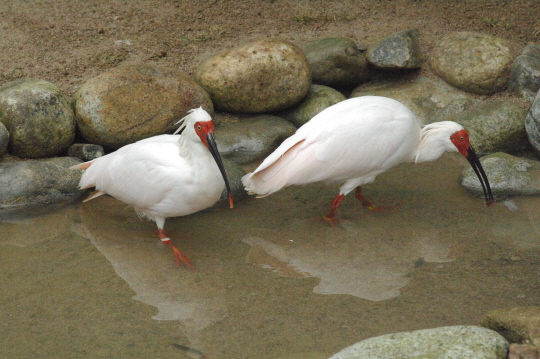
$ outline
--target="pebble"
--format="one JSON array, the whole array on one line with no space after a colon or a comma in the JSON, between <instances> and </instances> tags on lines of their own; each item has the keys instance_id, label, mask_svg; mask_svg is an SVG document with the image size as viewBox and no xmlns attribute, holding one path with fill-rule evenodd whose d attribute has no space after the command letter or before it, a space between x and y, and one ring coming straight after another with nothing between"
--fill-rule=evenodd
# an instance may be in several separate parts
<instances>
[{"instance_id":1,"label":"pebble","mask_svg":"<svg viewBox=\"0 0 540 359\"><path fill-rule=\"evenodd\" d=\"M72 145L68 148L68 154L69 156L78 158L86 162L102 156L106 153L105 152L102 146L93 144L76 143Z\"/></svg>"}]
</instances>

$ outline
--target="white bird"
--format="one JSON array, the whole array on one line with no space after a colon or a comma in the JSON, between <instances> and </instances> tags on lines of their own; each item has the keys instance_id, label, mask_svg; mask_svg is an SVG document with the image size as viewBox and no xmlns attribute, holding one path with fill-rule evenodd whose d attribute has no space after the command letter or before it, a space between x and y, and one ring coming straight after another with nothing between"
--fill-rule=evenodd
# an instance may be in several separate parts
<instances>
[{"instance_id":1,"label":"white bird","mask_svg":"<svg viewBox=\"0 0 540 359\"><path fill-rule=\"evenodd\" d=\"M336 223L335 212L345 196L354 189L356 197L365 206L372 210L378 208L365 199L361 192L361 186L373 182L377 175L403 162L420 162L436 160L446 152L459 152L468 160L475 171L484 189L486 205L491 205L494 201L487 177L470 143L467 131L460 125L454 122L446 121L429 124L422 129L415 115L405 106L399 102L389 98L373 96L366 96L348 99L325 109L297 130L295 134L284 141L273 153L269 155L255 171L244 176L242 180L246 190L251 194L258 194L258 198L267 196L287 186L311 183L321 181L344 181L336 198L332 201L329 212L324 218L332 225Z\"/></svg>"},{"instance_id":2,"label":"white bird","mask_svg":"<svg viewBox=\"0 0 540 359\"><path fill-rule=\"evenodd\" d=\"M177 249L163 230L166 218L187 215L209 207L217 202L225 185L229 196L230 208L234 207L227 176L213 137L214 125L211 116L200 107L189 111L188 115L178 122L180 126L174 135L161 135L145 139L125 146L110 154L72 167L84 170L79 185L81 189L95 187L97 191L84 201L106 194L133 206L138 215L156 222L159 239L171 247L178 265L183 262L192 268L190 260ZM184 129L181 135L176 134Z\"/></svg>"}]
</instances>

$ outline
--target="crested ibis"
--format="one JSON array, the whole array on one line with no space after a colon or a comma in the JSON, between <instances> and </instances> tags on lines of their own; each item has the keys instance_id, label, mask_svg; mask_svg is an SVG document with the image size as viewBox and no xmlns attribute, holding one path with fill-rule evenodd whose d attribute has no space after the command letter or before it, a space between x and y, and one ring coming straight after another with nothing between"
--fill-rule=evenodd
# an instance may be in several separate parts
<instances>
[{"instance_id":1,"label":"crested ibis","mask_svg":"<svg viewBox=\"0 0 540 359\"><path fill-rule=\"evenodd\" d=\"M467 159L475 171L483 187L486 205L491 205L494 201L488 179L472 146L470 145L468 132L460 125L454 122L446 121L434 123L421 127L415 115L403 104L390 98L374 96L366 96L348 99L325 109L297 130L295 134L288 138L271 154L267 157L255 171L244 176L242 181L247 191L260 197L265 197L289 185L297 185L323 181L339 181L344 182L340 188L339 193L332 202L328 213L324 218L332 225L336 223L335 212L346 195L354 189L356 198L370 210L378 209L362 195L361 186L373 182L377 175L403 162L420 162L437 160L446 152L459 152Z\"/></svg>"},{"instance_id":2,"label":"crested ibis","mask_svg":"<svg viewBox=\"0 0 540 359\"><path fill-rule=\"evenodd\" d=\"M165 218L187 215L208 208L218 201L225 186L227 190L231 209L234 205L227 176L213 136L214 126L211 116L201 107L189 111L188 115L177 123L182 123L175 134L154 136L125 146L112 153L72 167L84 170L79 185L81 189L95 187L96 191L85 202L106 193L123 202L133 206L138 215L156 222L159 239L171 247L178 265L182 260L187 266L192 267L190 260L173 245L170 238L164 232Z\"/></svg>"}]
</instances>

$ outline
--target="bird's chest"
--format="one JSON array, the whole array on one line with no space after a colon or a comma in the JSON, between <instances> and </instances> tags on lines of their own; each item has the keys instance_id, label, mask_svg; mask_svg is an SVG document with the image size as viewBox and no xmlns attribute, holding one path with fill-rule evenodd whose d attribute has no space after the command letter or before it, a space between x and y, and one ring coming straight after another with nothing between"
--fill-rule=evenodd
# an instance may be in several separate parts
<instances>
[{"instance_id":1,"label":"bird's chest","mask_svg":"<svg viewBox=\"0 0 540 359\"><path fill-rule=\"evenodd\" d=\"M183 171L182 175L175 178L175 184L170 192L167 200L172 208L176 208L183 207L182 212L187 212L192 213L209 207L219 200L224 187L224 181L216 164L212 161L205 161L201 163L195 162L187 171ZM184 205L179 206L180 202Z\"/></svg>"}]
</instances>

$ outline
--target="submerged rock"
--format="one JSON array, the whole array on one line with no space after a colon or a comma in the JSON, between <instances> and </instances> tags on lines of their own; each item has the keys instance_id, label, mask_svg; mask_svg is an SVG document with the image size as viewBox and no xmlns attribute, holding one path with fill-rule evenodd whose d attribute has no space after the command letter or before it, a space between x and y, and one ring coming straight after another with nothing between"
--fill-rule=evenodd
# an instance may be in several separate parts
<instances>
[{"instance_id":1,"label":"submerged rock","mask_svg":"<svg viewBox=\"0 0 540 359\"><path fill-rule=\"evenodd\" d=\"M202 106L208 113L213 114L213 106L209 95L189 77L181 71L147 65L130 65L116 68L89 80L75 93L74 97L78 129L82 137L90 143L101 145L109 150L117 149L123 146L145 138L166 133L172 133L178 126L174 124L185 116L189 110Z\"/></svg>"},{"instance_id":2,"label":"submerged rock","mask_svg":"<svg viewBox=\"0 0 540 359\"><path fill-rule=\"evenodd\" d=\"M75 138L75 124L74 115L69 100L58 87L44 80L17 80L0 88L0 120L5 126L9 132L10 137L8 150L13 155L24 158L39 158L53 156L65 151Z\"/></svg>"},{"instance_id":3,"label":"submerged rock","mask_svg":"<svg viewBox=\"0 0 540 359\"><path fill-rule=\"evenodd\" d=\"M409 358L465 359L507 359L508 344L504 338L494 331L485 328L473 326L451 326L445 327L390 334L367 339L344 349L331 357L329 359L357 359L361 358L378 359Z\"/></svg>"},{"instance_id":4,"label":"submerged rock","mask_svg":"<svg viewBox=\"0 0 540 359\"><path fill-rule=\"evenodd\" d=\"M522 158L515 157L505 153L495 153L488 156L482 157L480 161L487 175L492 191L495 196L530 195L540 195L540 162ZM483 195L483 190L479 181L472 168L468 168L462 172L460 180L462 186L474 193L479 195Z\"/></svg>"},{"instance_id":5,"label":"submerged rock","mask_svg":"<svg viewBox=\"0 0 540 359\"><path fill-rule=\"evenodd\" d=\"M498 309L490 312L481 320L481 325L485 327L496 331L511 343L528 344L535 346L536 348L540 348L540 307L535 306L529 307L521 307Z\"/></svg>"},{"instance_id":6,"label":"submerged rock","mask_svg":"<svg viewBox=\"0 0 540 359\"><path fill-rule=\"evenodd\" d=\"M360 50L353 40L347 38L339 37L337 38L327 38L319 39L307 42L300 45L306 56L313 70L313 83L333 87L338 87L355 86L368 78L368 66L365 51Z\"/></svg>"},{"instance_id":7,"label":"submerged rock","mask_svg":"<svg viewBox=\"0 0 540 359\"><path fill-rule=\"evenodd\" d=\"M288 41L276 39L265 39L246 44L208 59L198 66L195 73L195 80L209 93L216 108L225 111L245 113L255 113L275 111L284 109L296 104L305 97L311 85L312 72L309 63L301 49Z\"/></svg>"},{"instance_id":8,"label":"submerged rock","mask_svg":"<svg viewBox=\"0 0 540 359\"><path fill-rule=\"evenodd\" d=\"M84 191L80 191L77 186L81 177L81 171L68 169L69 167L80 163L79 159L67 157L56 158L32 161L24 161L4 163L0 163L0 199L0 214L10 213L15 211L30 210L38 207L63 203L69 203L75 201L87 193Z\"/></svg>"},{"instance_id":9,"label":"submerged rock","mask_svg":"<svg viewBox=\"0 0 540 359\"><path fill-rule=\"evenodd\" d=\"M393 34L381 40L374 44L370 45L367 51L367 57L370 64L376 68L384 70L411 69L416 69L421 67L423 59L419 43L419 31L416 29L401 31Z\"/></svg>"},{"instance_id":10,"label":"submerged rock","mask_svg":"<svg viewBox=\"0 0 540 359\"><path fill-rule=\"evenodd\" d=\"M455 32L442 37L435 46L431 60L431 65L435 73L451 85L469 92L482 95L488 95L504 90L507 84L509 72L513 59L510 43L504 39L484 34L472 32Z\"/></svg>"},{"instance_id":11,"label":"submerged rock","mask_svg":"<svg viewBox=\"0 0 540 359\"><path fill-rule=\"evenodd\" d=\"M245 164L264 157L271 153L282 141L296 132L296 128L289 122L279 117L270 115L257 115L259 116L240 118L236 122L228 123L217 123L215 131L215 135L217 146L221 156L229 159L240 164Z\"/></svg>"},{"instance_id":12,"label":"submerged rock","mask_svg":"<svg viewBox=\"0 0 540 359\"><path fill-rule=\"evenodd\" d=\"M346 99L346 97L338 91L326 86L318 85L312 85L306 97L297 105L285 111L279 113L279 115L291 123L298 128L306 123L323 110Z\"/></svg>"}]
</instances>

